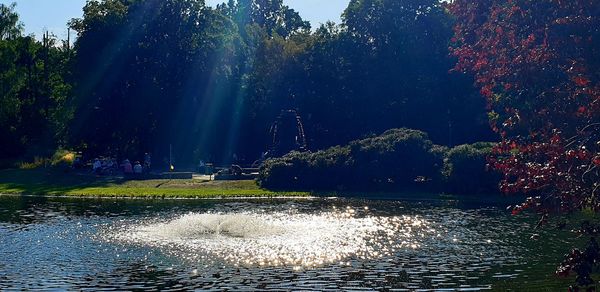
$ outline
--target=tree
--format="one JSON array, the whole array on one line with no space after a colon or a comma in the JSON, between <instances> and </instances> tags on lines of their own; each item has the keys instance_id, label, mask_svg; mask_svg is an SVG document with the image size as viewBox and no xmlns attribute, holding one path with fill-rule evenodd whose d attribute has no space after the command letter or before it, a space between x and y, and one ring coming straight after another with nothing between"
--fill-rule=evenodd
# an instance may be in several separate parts
<instances>
[{"instance_id":1,"label":"tree","mask_svg":"<svg viewBox=\"0 0 600 292\"><path fill-rule=\"evenodd\" d=\"M600 212L600 28L600 5L595 1L582 0L568 1L549 0L541 1L516 0L510 1L486 0L482 1L455 0L449 7L456 18L454 55L459 59L456 70L473 72L481 92L488 100L493 129L501 135L503 141L495 150L496 158L491 159L490 163L505 174L502 187L505 192L523 192L540 196L516 208L515 213L529 207L545 213L558 209L564 212L571 212L587 208Z\"/></svg>"},{"instance_id":2,"label":"tree","mask_svg":"<svg viewBox=\"0 0 600 292\"><path fill-rule=\"evenodd\" d=\"M250 54L252 62L246 83L247 125L248 140L268 141L268 129L281 110L295 108L300 114L305 122L309 148L316 150L338 145L395 127L410 127L430 132L433 140L440 144L455 144L494 139L488 127L484 101L473 87L471 77L460 74L447 74L455 62L447 51L452 32L452 19L437 1L352 1L344 14L343 24L326 23L310 34L300 31L288 37L270 36L266 30L246 30L251 37L246 37L248 45L253 47ZM249 155L258 153L255 147Z\"/></svg>"},{"instance_id":3,"label":"tree","mask_svg":"<svg viewBox=\"0 0 600 292\"><path fill-rule=\"evenodd\" d=\"M21 22L19 22L19 16L15 11L16 3L9 4L11 5L0 4L0 41L5 40L13 39L17 37L21 36L23 30L23 26Z\"/></svg>"},{"instance_id":4,"label":"tree","mask_svg":"<svg viewBox=\"0 0 600 292\"><path fill-rule=\"evenodd\" d=\"M243 30L252 25L256 25L264 29L269 37L276 35L286 38L296 33L310 30L310 22L304 21L296 11L283 4L283 0L231 0L224 4L219 5L218 8L222 13L232 19Z\"/></svg>"},{"instance_id":5,"label":"tree","mask_svg":"<svg viewBox=\"0 0 600 292\"><path fill-rule=\"evenodd\" d=\"M49 37L41 43L24 39L10 43L15 53L1 56L14 59L14 81L15 86L5 89L14 100L21 96L21 102L14 103L5 97L7 114L0 118L23 117L29 121L5 127L21 146L11 156L24 149L23 144L44 145L48 143L32 143L53 137L57 145L68 139L69 146L92 155L108 155L138 157L145 152L153 152L160 160L172 145L177 160L189 165L201 158L228 163L235 152L251 160L267 149L269 129L281 110L297 109L304 119L311 149L321 149L396 127L410 127L429 131L436 142L450 144L485 139L484 126L473 129L472 124L479 124L483 106L470 86L468 77L446 74L453 61L445 52L451 33L451 19L438 2L357 0L351 2L341 25L327 23L312 33L309 24L280 0L232 0L213 9L200 0L137 1L125 0L88 1L82 18L69 23L79 34L73 51L58 48ZM18 28L18 21L11 15L11 23Z\"/></svg>"},{"instance_id":6,"label":"tree","mask_svg":"<svg viewBox=\"0 0 600 292\"><path fill-rule=\"evenodd\" d=\"M313 34L313 41L302 59L305 77L298 81L304 90L296 93L301 112L311 121L308 132L318 148L340 144L394 127L405 127L423 130L429 133L433 141L440 144L456 144L491 139L485 116L484 103L472 87L470 77L457 74L448 74L454 63L447 50L452 33L452 20L442 5L436 0L426 1L352 0L344 13L341 25L325 24Z\"/></svg>"},{"instance_id":7,"label":"tree","mask_svg":"<svg viewBox=\"0 0 600 292\"><path fill-rule=\"evenodd\" d=\"M139 156L145 152L155 152L159 158L168 154L170 143L176 151L178 161L192 161L192 153L209 141L201 136L213 137L212 143L219 144L229 133L218 133L215 124L227 127L224 117L230 117L224 106L236 94L230 94L231 84L238 80L240 70L237 53L241 51L232 22L198 0L144 1L123 1L107 0L100 2L89 2L84 9L84 18L73 22L73 28L78 31L76 70L79 76L75 93L78 117L71 127L71 144L94 155Z\"/></svg>"},{"instance_id":8,"label":"tree","mask_svg":"<svg viewBox=\"0 0 600 292\"><path fill-rule=\"evenodd\" d=\"M68 49L56 46L56 39L48 34L44 34L42 42L37 41L31 36L22 36L22 26L17 15L14 11L15 4L7 6L0 3L0 138L0 158L12 158L24 155L30 156L45 155L61 143L69 113L67 101L71 86L67 83L70 75L69 64L70 56Z\"/></svg>"}]
</instances>

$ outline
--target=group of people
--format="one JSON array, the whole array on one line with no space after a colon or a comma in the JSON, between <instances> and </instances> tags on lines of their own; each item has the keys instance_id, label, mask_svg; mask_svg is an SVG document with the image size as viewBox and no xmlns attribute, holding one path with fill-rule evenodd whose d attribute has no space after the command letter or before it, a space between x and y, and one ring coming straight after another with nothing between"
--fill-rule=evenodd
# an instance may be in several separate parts
<instances>
[{"instance_id":1,"label":"group of people","mask_svg":"<svg viewBox=\"0 0 600 292\"><path fill-rule=\"evenodd\" d=\"M144 157L144 161L143 166L140 161L136 161L133 163L128 159L123 160L123 162L119 165L117 164L116 159L111 158L102 160L98 158L95 158L92 164L92 172L99 175L104 174L112 174L116 172L120 169L125 175L141 175L145 173L149 173L151 168L151 158L150 154L146 153Z\"/></svg>"},{"instance_id":2,"label":"group of people","mask_svg":"<svg viewBox=\"0 0 600 292\"><path fill-rule=\"evenodd\" d=\"M103 159L95 158L92 164L92 169L94 174L112 174L117 171L118 167L118 165L115 159L110 158L106 159Z\"/></svg>"}]
</instances>

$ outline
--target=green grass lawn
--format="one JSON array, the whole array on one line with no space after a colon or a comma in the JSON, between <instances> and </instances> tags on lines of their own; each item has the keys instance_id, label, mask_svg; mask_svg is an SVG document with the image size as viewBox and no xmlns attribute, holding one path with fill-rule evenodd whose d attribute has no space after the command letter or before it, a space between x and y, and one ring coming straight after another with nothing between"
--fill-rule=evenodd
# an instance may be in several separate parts
<instances>
[{"instance_id":1,"label":"green grass lawn","mask_svg":"<svg viewBox=\"0 0 600 292\"><path fill-rule=\"evenodd\" d=\"M133 181L116 178L100 177L88 174L80 174L72 172L66 172L55 169L40 169L30 170L11 169L7 170L0 170L0 194L37 195L43 196L124 197L155 198L159 197L170 198L208 198L231 197L266 197L289 196L309 196L307 192L275 192L262 189L253 181L206 181L194 179L190 180L147 180Z\"/></svg>"}]
</instances>

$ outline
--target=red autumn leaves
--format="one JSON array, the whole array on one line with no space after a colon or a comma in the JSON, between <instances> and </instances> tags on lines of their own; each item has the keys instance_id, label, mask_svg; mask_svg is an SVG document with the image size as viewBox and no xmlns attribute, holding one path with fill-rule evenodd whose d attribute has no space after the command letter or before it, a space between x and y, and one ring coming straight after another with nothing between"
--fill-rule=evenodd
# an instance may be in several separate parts
<instances>
[{"instance_id":1,"label":"red autumn leaves","mask_svg":"<svg viewBox=\"0 0 600 292\"><path fill-rule=\"evenodd\" d=\"M474 74L477 86L481 87L481 93L488 101L492 119L492 128L500 134L503 140L494 151L494 156L490 158L490 165L505 175L500 187L506 192L532 193L557 199L544 201L559 202L561 210L568 211L582 208L587 204L599 204L589 198L599 195L600 140L600 33L596 28L600 26L600 14L597 2L580 0L568 1L547 0L539 1L517 0L454 0L448 8L457 18L451 53L458 58L455 70ZM547 203L527 204L519 208L550 208Z\"/></svg>"}]
</instances>

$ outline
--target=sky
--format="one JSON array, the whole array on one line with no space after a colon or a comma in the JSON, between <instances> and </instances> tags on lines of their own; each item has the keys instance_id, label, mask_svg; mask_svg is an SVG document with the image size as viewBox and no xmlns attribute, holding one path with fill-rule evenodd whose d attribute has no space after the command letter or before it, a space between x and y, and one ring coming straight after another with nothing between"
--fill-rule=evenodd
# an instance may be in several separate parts
<instances>
[{"instance_id":1,"label":"sky","mask_svg":"<svg viewBox=\"0 0 600 292\"><path fill-rule=\"evenodd\" d=\"M24 25L26 34L34 34L39 38L46 29L61 39L66 39L67 33L66 23L73 18L78 18L82 16L82 8L85 4L87 0L0 0L1 4L17 3L17 10ZM339 23L341 14L348 4L350 0L284 0L285 4L298 11L304 19L310 21L313 27L317 27L320 23L324 23L329 20ZM225 1L223 0L206 0L208 4L213 5Z\"/></svg>"}]
</instances>

